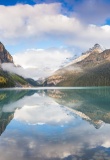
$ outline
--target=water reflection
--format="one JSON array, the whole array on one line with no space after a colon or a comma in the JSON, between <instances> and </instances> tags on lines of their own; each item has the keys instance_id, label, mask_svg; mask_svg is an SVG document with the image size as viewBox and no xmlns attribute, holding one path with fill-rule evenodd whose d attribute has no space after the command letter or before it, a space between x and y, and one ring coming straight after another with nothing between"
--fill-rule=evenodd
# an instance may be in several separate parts
<instances>
[{"instance_id":1,"label":"water reflection","mask_svg":"<svg viewBox=\"0 0 110 160\"><path fill-rule=\"evenodd\" d=\"M19 160L59 160L61 159L66 160L106 160L110 160L110 140L109 136L110 130L110 88L98 88L99 89L63 90L24 90L0 91L0 132L2 133L0 139L0 150L1 160L10 160L14 159Z\"/></svg>"},{"instance_id":2,"label":"water reflection","mask_svg":"<svg viewBox=\"0 0 110 160\"><path fill-rule=\"evenodd\" d=\"M95 88L97 89L93 89L69 90L52 90L54 91L49 90L48 94L51 98L52 96L56 102L62 105L64 105L66 106L74 112L80 116L85 119L91 120L91 122L93 122L96 128L100 128L100 125L102 125L102 122L109 123L110 123L110 88ZM80 115L81 114L83 115Z\"/></svg>"}]
</instances>

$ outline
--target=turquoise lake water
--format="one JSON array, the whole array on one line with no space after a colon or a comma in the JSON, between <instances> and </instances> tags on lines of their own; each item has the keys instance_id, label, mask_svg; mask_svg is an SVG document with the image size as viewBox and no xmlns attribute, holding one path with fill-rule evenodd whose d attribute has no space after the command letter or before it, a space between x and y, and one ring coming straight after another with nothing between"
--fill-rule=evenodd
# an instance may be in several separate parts
<instances>
[{"instance_id":1,"label":"turquoise lake water","mask_svg":"<svg viewBox=\"0 0 110 160\"><path fill-rule=\"evenodd\" d=\"M110 160L110 88L108 87L91 88L46 88L22 89L6 89L0 90L0 160Z\"/></svg>"}]
</instances>

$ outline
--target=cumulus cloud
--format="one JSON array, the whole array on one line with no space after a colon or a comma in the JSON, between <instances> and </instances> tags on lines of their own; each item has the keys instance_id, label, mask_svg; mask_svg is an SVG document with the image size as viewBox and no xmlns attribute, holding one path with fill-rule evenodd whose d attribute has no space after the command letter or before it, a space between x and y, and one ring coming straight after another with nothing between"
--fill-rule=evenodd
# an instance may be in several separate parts
<instances>
[{"instance_id":1,"label":"cumulus cloud","mask_svg":"<svg viewBox=\"0 0 110 160\"><path fill-rule=\"evenodd\" d=\"M73 53L72 53L66 49L62 48L59 49L55 48L52 48L48 49L35 49L27 50L26 52L20 53L17 54L13 56L15 65L19 65L23 67L16 67L12 64L3 63L2 66L3 69L8 71L16 73L24 77L28 78L32 77L31 78L37 79L40 78L44 78L51 75L54 71L60 68L67 60L67 58L69 58L73 56Z\"/></svg>"},{"instance_id":2,"label":"cumulus cloud","mask_svg":"<svg viewBox=\"0 0 110 160\"><path fill-rule=\"evenodd\" d=\"M14 112L15 110L14 118L19 121L33 125L36 124L46 124L61 125L71 122L69 121L74 121L74 117L71 116L67 114L69 112L66 110L57 103L51 98L46 96L45 94L35 93L34 95L27 97L27 96L13 103L7 104L9 105L4 105L3 110L3 112Z\"/></svg>"},{"instance_id":3,"label":"cumulus cloud","mask_svg":"<svg viewBox=\"0 0 110 160\"><path fill-rule=\"evenodd\" d=\"M52 39L61 41L64 45L67 45L81 48L82 49L87 49L96 43L99 43L103 45L107 48L109 48L110 35L110 26L108 25L100 25L100 26L96 24L96 21L100 20L104 22L109 15L108 11L109 9L109 4L107 7L107 4L102 1L101 2L97 1L97 4L99 4L98 8L95 0L91 1L92 0L87 0L89 1L84 1L84 3L79 4L75 6L74 11L72 15L67 15L62 13L62 9L61 3L51 3L47 4L45 3L41 4L37 4L33 6L20 4L13 6L0 6L0 28L1 40L6 43L8 44L14 42L12 43L17 43L21 42L25 43L25 44L30 42L31 44L34 40L37 43L40 39L40 42L47 39L50 40ZM94 10L94 14L92 14L93 12ZM104 10L104 12L101 11ZM87 23L84 22L86 21Z\"/></svg>"},{"instance_id":4,"label":"cumulus cloud","mask_svg":"<svg viewBox=\"0 0 110 160\"><path fill-rule=\"evenodd\" d=\"M70 121L72 121L75 119L72 117L68 116L66 112L57 104L52 104L51 100L50 102L47 103L48 105L49 106L45 106L45 104L42 106L36 106L38 105L33 106L29 107L31 106L25 106L21 109L20 110L16 110L14 117L18 120L32 125L37 124L57 124L62 125ZM51 106L50 104L51 102Z\"/></svg>"},{"instance_id":5,"label":"cumulus cloud","mask_svg":"<svg viewBox=\"0 0 110 160\"><path fill-rule=\"evenodd\" d=\"M109 36L110 30L110 26L108 25L100 26L94 25L90 24L92 25L83 26L84 28L79 31L79 36L78 34L74 40L73 36L72 39L70 36L70 38L67 42L70 46L70 44L72 45L73 43L76 47L77 45L83 49L87 49L92 46L96 43L98 43L105 47L106 48L110 48L109 42L110 38Z\"/></svg>"},{"instance_id":6,"label":"cumulus cloud","mask_svg":"<svg viewBox=\"0 0 110 160\"><path fill-rule=\"evenodd\" d=\"M37 39L38 38L44 36L42 37L49 36L61 36L66 35L65 33L71 34L72 28L76 31L79 24L79 22L74 18L70 18L66 16L61 14L61 12L62 8L60 3L54 3L50 4L40 4L32 6L28 5L24 5L20 4L19 5L6 7L7 6L0 6L0 24L1 22L0 28L1 38L4 39L12 39L17 40L23 38L27 38L32 37ZM77 26L76 25L73 27L74 22ZM10 19L10 21L7 21L7 19ZM45 7L45 11L44 9Z\"/></svg>"}]
</instances>

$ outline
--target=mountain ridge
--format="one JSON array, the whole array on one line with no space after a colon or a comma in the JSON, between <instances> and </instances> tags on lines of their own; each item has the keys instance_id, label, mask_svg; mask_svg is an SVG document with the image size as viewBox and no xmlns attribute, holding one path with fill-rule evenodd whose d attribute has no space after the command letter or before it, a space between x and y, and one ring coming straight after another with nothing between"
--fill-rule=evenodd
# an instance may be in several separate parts
<instances>
[{"instance_id":1,"label":"mountain ridge","mask_svg":"<svg viewBox=\"0 0 110 160\"><path fill-rule=\"evenodd\" d=\"M102 50L99 44L96 44L88 51L84 53L78 58L74 60L68 65L59 70L58 70L51 76L46 79L46 84L49 86L107 86L105 85L109 86L110 84L110 69L109 71L110 63L110 49ZM83 58L80 57L84 56L83 57Z\"/></svg>"}]
</instances>

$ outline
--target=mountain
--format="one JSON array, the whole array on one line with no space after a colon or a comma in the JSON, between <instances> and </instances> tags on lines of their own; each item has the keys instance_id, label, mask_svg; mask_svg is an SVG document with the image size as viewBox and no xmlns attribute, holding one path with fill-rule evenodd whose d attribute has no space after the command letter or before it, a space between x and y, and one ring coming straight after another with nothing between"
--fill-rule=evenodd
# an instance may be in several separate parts
<instances>
[{"instance_id":1,"label":"mountain","mask_svg":"<svg viewBox=\"0 0 110 160\"><path fill-rule=\"evenodd\" d=\"M82 55L89 54L95 52L96 52L100 53L104 51L104 48L98 44L95 44L94 46L87 51L83 53L82 54Z\"/></svg>"},{"instance_id":2,"label":"mountain","mask_svg":"<svg viewBox=\"0 0 110 160\"><path fill-rule=\"evenodd\" d=\"M57 70L53 75L47 78L45 84L48 86L110 86L110 49L104 50L99 44L95 44L93 47L84 53L78 58L74 60L70 63L61 69Z\"/></svg>"},{"instance_id":3,"label":"mountain","mask_svg":"<svg viewBox=\"0 0 110 160\"><path fill-rule=\"evenodd\" d=\"M15 87L28 87L33 86L29 83L28 83L26 79L19 75L13 73L5 72L7 71L0 70L0 88L4 88Z\"/></svg>"},{"instance_id":4,"label":"mountain","mask_svg":"<svg viewBox=\"0 0 110 160\"><path fill-rule=\"evenodd\" d=\"M13 58L10 54L5 48L3 44L0 42L0 63L13 63Z\"/></svg>"},{"instance_id":5,"label":"mountain","mask_svg":"<svg viewBox=\"0 0 110 160\"><path fill-rule=\"evenodd\" d=\"M0 42L0 88L9 87L27 87L32 86L31 84L27 82L27 80L23 78L23 77L13 73L7 72L2 69L2 63L13 63L14 65L13 58L10 54L5 48L3 44Z\"/></svg>"}]
</instances>

